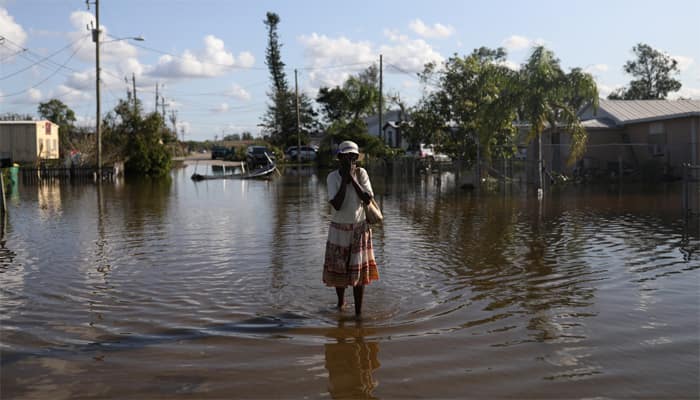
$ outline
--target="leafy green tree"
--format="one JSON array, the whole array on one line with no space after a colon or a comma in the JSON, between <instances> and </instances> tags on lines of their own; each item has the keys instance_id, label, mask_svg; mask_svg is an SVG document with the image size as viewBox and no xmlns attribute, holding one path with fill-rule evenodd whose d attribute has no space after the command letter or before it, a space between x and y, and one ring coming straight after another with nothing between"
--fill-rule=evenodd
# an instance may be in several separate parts
<instances>
[{"instance_id":1,"label":"leafy green tree","mask_svg":"<svg viewBox=\"0 0 700 400\"><path fill-rule=\"evenodd\" d=\"M170 170L173 146L168 146L176 141L175 134L166 128L162 116L156 112L150 113L144 116L141 115L141 103L137 100L137 106L133 107L133 102L120 100L115 109L106 116L104 124L104 143L106 159L113 161L121 159L125 160L125 169L127 173L137 175L146 175L154 177L160 177L166 175Z\"/></svg>"},{"instance_id":2,"label":"leafy green tree","mask_svg":"<svg viewBox=\"0 0 700 400\"><path fill-rule=\"evenodd\" d=\"M598 105L598 93L596 84L591 75L576 69L567 74L561 69L559 60L555 57L553 52L539 45L533 51L530 57L521 69L522 99L521 117L530 123L529 140L537 139L539 144L539 186L543 186L542 165L541 136L547 127L557 130L560 126L571 134L572 139L568 163L571 164L582 156L586 148L587 134L580 121L577 113L582 105L586 103L592 103L596 109Z\"/></svg>"},{"instance_id":3,"label":"leafy green tree","mask_svg":"<svg viewBox=\"0 0 700 400\"><path fill-rule=\"evenodd\" d=\"M611 93L607 98L612 99L639 100L656 99L665 99L669 93L678 91L682 87L681 82L671 76L679 73L678 61L661 52L654 49L646 44L640 43L633 47L633 51L637 59L628 61L624 67L624 71L636 78L631 81L628 88L621 88Z\"/></svg>"},{"instance_id":4,"label":"leafy green tree","mask_svg":"<svg viewBox=\"0 0 700 400\"><path fill-rule=\"evenodd\" d=\"M376 75L378 73L376 66L372 65L365 70L356 75L351 76L343 83L342 87L338 86L331 88L324 87L320 88L316 101L321 106L321 110L325 117L325 121L329 124L339 120L349 121L354 119L358 119L376 114L378 110L379 91L377 84L378 79Z\"/></svg>"},{"instance_id":5,"label":"leafy green tree","mask_svg":"<svg viewBox=\"0 0 700 400\"><path fill-rule=\"evenodd\" d=\"M375 114L377 110L379 96L378 85L378 68L374 64L356 75L351 76L340 86L333 88L321 87L315 101L319 104L328 135L328 143L322 143L321 154L325 154L330 148L330 141L338 143L344 140L353 140L369 154L381 156L385 154L385 147L380 139L367 133L367 126L362 118Z\"/></svg>"},{"instance_id":6,"label":"leafy green tree","mask_svg":"<svg viewBox=\"0 0 700 400\"><path fill-rule=\"evenodd\" d=\"M428 64L420 76L424 83L436 86L436 90L427 95L411 112L411 126L408 130L410 140L416 142L439 143L442 150L461 160L465 160L470 164L481 158L488 160L495 154L502 156L512 153L505 150L504 144L512 143L515 130L513 126L518 103L517 74L504 65L506 54L503 48L491 49L482 46L467 56L461 57L456 54L449 58L439 70L435 64Z\"/></svg>"},{"instance_id":7,"label":"leafy green tree","mask_svg":"<svg viewBox=\"0 0 700 400\"><path fill-rule=\"evenodd\" d=\"M42 119L46 119L58 125L59 125L59 147L61 156L72 147L72 141L75 129L74 124L76 120L74 111L61 101L55 98L46 102L40 103L38 107L38 113Z\"/></svg>"}]
</instances>

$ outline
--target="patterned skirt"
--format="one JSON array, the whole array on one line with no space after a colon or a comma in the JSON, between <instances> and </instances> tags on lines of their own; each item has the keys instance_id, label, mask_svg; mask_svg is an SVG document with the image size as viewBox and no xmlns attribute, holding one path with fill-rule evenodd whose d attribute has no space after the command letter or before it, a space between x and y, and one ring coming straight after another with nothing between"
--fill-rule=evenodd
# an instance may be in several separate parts
<instances>
[{"instance_id":1,"label":"patterned skirt","mask_svg":"<svg viewBox=\"0 0 700 400\"><path fill-rule=\"evenodd\" d=\"M344 224L332 222L330 224L326 247L323 274L323 281L327 286L340 287L366 285L375 280L379 279L378 271L373 252L371 230L368 224L364 222L353 224Z\"/></svg>"}]
</instances>

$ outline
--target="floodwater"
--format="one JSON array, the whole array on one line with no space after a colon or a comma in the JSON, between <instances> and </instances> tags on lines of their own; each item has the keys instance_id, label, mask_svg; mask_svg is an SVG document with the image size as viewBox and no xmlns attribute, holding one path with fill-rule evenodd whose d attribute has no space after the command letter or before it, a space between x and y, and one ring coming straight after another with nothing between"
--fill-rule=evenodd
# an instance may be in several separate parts
<instances>
[{"instance_id":1,"label":"floodwater","mask_svg":"<svg viewBox=\"0 0 700 400\"><path fill-rule=\"evenodd\" d=\"M351 291L346 291L348 309L335 312L335 292L320 281L330 209L326 201L325 172L292 169L271 181L220 180L192 182L189 175L208 167L191 165L174 171L170 180L87 184L20 185L8 198L9 215L0 244L0 397L68 399L89 397L136 398L698 398L700 394L700 243L696 224L681 219L680 186L638 187L572 187L550 192L541 203L527 190L469 192L456 187L452 173L411 177L369 173L387 220L372 232L381 280L366 287L363 319L354 321Z\"/></svg>"}]
</instances>

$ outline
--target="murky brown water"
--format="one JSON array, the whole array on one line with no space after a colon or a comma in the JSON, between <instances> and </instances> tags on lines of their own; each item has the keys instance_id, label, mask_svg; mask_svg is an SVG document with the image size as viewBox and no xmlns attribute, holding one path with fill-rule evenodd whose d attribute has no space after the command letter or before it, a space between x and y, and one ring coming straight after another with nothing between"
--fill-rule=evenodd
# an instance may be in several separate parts
<instances>
[{"instance_id":1,"label":"murky brown water","mask_svg":"<svg viewBox=\"0 0 700 400\"><path fill-rule=\"evenodd\" d=\"M375 250L382 280L367 287L363 321L353 321L352 311L334 312L335 293L321 284L321 268L328 216L324 173L287 174L272 181L213 181L194 183L189 178L195 167L174 171L170 181L95 185L50 185L21 187L9 199L10 215L0 247L0 398L52 398L106 397L123 398L322 398L357 397L396 398L698 398L700 394L700 243L696 226L688 227L680 217L680 187L671 185L649 192L636 187L571 188L550 194L542 205L525 192L474 194L455 189L451 174L410 179L372 174L373 183L387 220L374 231Z\"/></svg>"}]
</instances>

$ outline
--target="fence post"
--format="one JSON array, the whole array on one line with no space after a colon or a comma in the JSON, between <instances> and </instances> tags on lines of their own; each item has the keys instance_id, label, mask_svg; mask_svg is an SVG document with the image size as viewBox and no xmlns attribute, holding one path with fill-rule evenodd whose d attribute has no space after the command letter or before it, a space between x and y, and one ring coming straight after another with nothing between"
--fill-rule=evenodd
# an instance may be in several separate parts
<instances>
[{"instance_id":1,"label":"fence post","mask_svg":"<svg viewBox=\"0 0 700 400\"><path fill-rule=\"evenodd\" d=\"M686 163L683 163L683 193L682 198L683 216L686 217L688 216L690 209L690 203L688 197L690 191L689 188L690 184L690 180L688 176L690 172L690 169Z\"/></svg>"},{"instance_id":2,"label":"fence post","mask_svg":"<svg viewBox=\"0 0 700 400\"><path fill-rule=\"evenodd\" d=\"M2 173L2 169L0 169L0 217L4 217L7 210L6 207L5 184L4 181L4 177Z\"/></svg>"}]
</instances>

